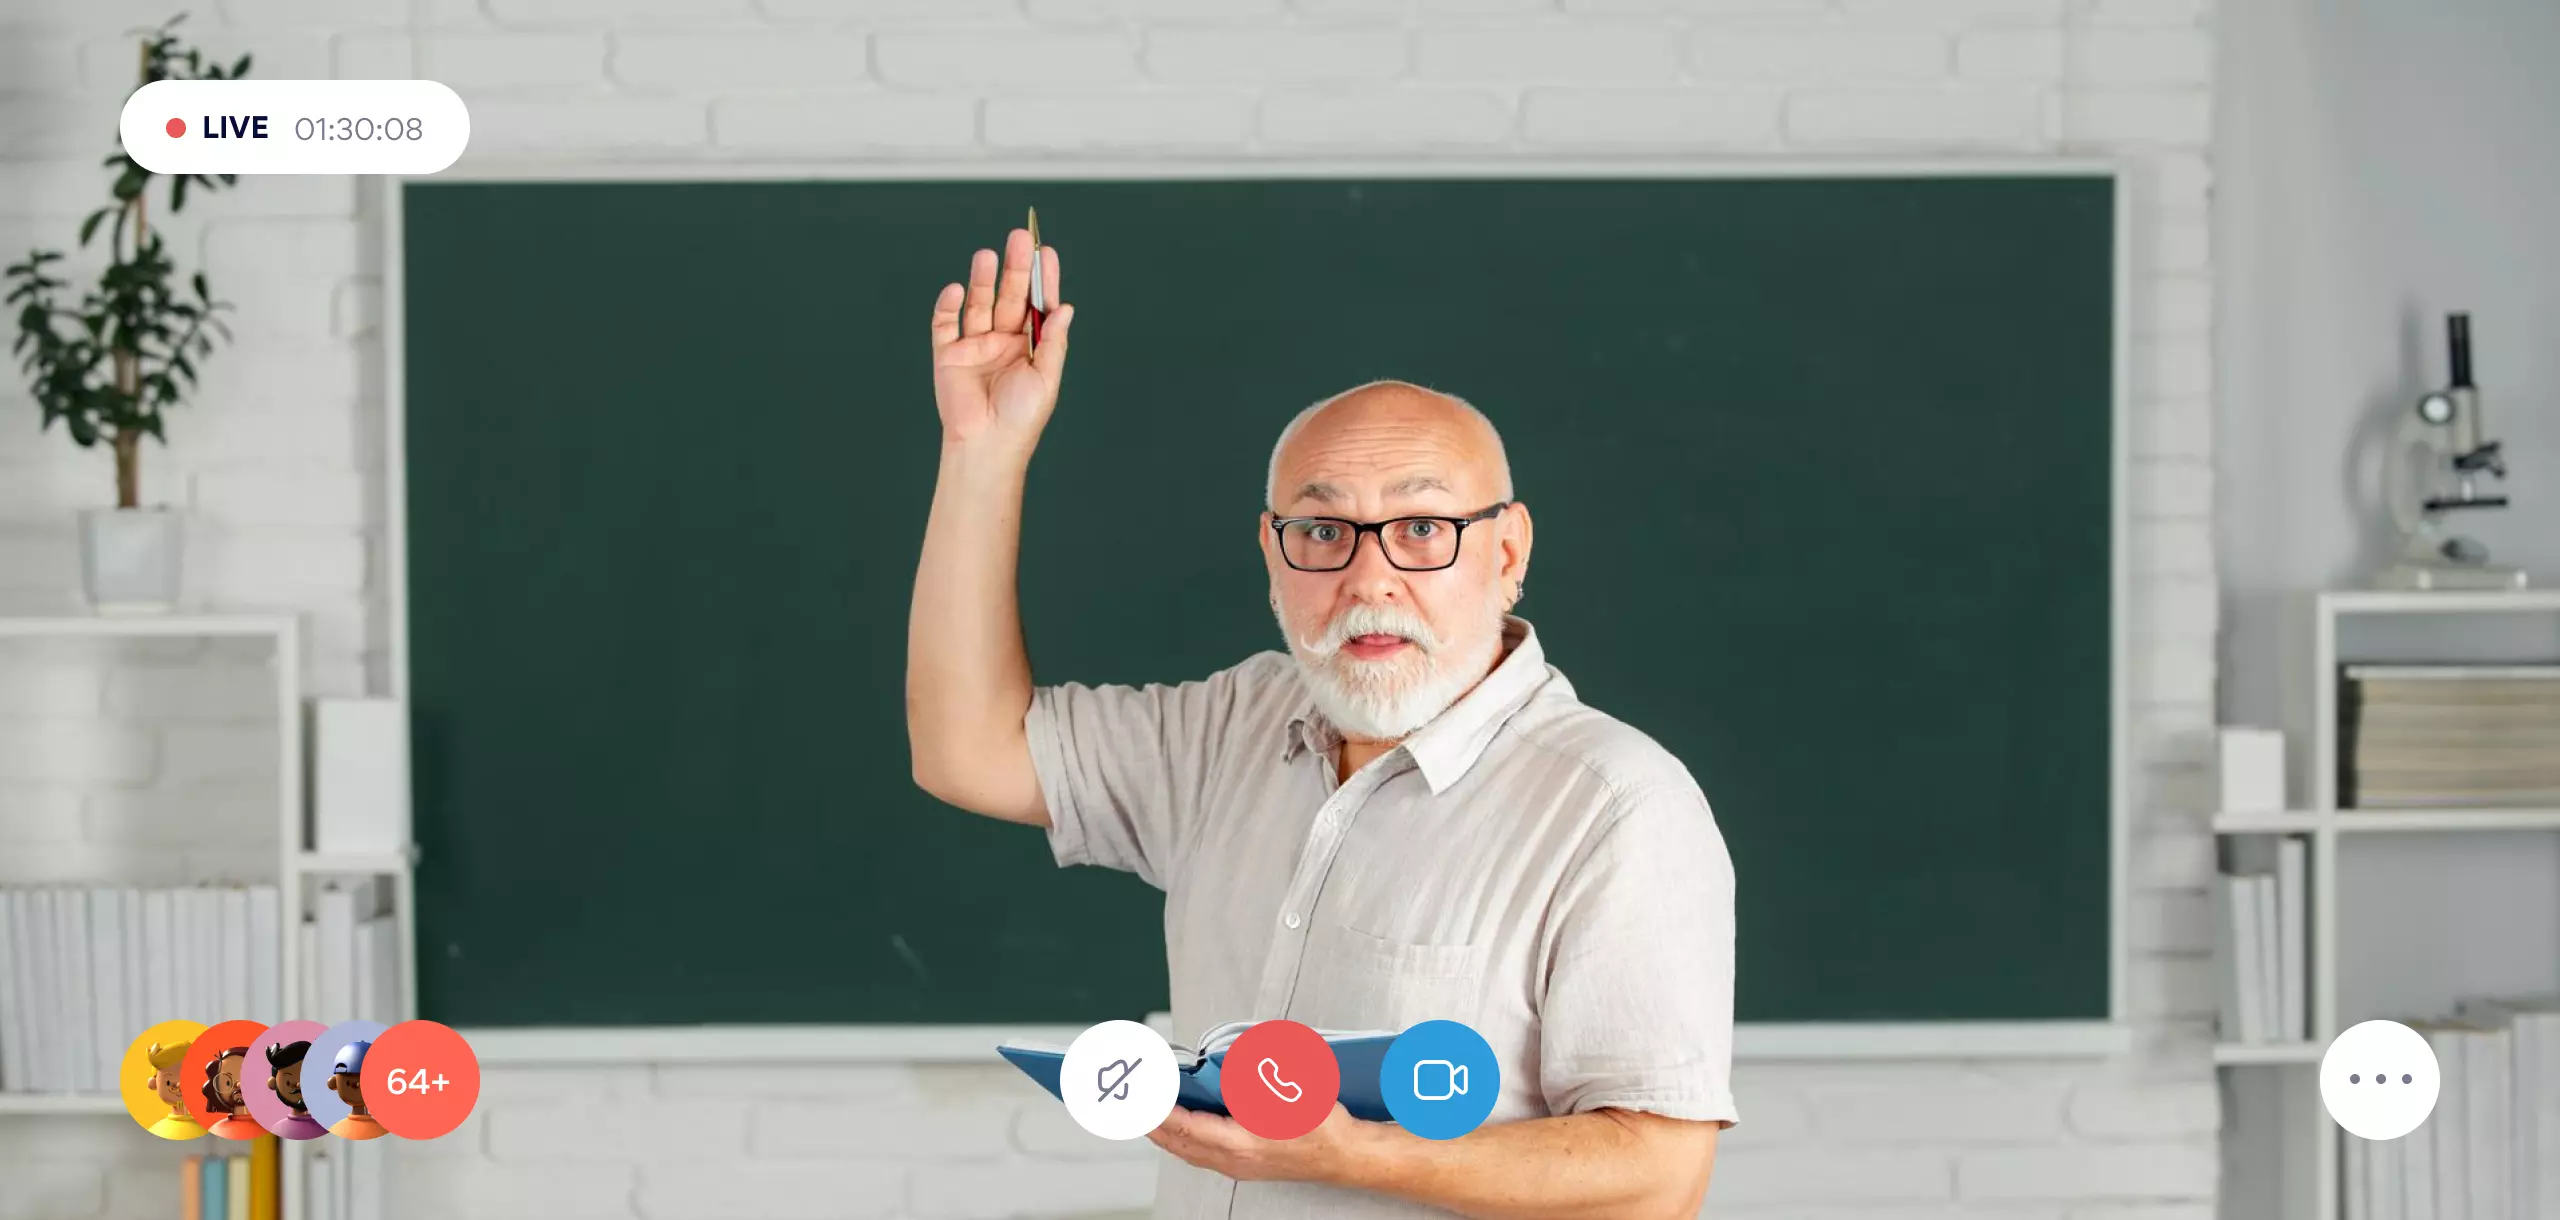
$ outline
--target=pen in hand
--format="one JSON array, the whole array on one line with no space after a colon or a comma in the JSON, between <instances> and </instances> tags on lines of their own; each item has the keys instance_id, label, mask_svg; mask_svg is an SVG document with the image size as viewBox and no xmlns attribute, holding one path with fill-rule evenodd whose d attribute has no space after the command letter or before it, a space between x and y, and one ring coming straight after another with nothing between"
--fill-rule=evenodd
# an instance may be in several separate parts
<instances>
[{"instance_id":1,"label":"pen in hand","mask_svg":"<svg viewBox=\"0 0 2560 1220\"><path fill-rule=\"evenodd\" d=\"M1036 355L1041 328L1047 311L1044 288L1044 278L1040 255L1041 245L1037 221L1036 208L1030 208L1028 222L1032 251L1030 265L1029 306L1027 317L1030 353Z\"/></svg>"}]
</instances>

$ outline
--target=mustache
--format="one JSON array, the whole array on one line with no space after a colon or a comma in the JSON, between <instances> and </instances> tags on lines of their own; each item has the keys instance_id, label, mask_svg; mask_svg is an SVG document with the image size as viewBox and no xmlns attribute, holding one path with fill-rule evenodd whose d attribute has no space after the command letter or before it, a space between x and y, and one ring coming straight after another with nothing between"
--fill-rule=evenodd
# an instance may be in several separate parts
<instances>
[{"instance_id":1,"label":"mustache","mask_svg":"<svg viewBox=\"0 0 2560 1220\"><path fill-rule=\"evenodd\" d=\"M1313 656L1330 659L1353 637L1370 634L1396 635L1410 640L1426 654L1436 653L1442 646L1439 637L1420 615L1408 610L1390 606L1363 603L1352 606L1329 622L1317 636L1300 641L1301 647Z\"/></svg>"}]
</instances>

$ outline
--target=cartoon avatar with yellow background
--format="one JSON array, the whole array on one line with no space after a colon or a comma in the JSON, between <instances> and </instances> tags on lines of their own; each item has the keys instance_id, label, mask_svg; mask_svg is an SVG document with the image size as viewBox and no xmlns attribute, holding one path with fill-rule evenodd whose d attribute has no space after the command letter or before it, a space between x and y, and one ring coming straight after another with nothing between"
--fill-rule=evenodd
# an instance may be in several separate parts
<instances>
[{"instance_id":1,"label":"cartoon avatar with yellow background","mask_svg":"<svg viewBox=\"0 0 2560 1220\"><path fill-rule=\"evenodd\" d=\"M154 1135L168 1139L191 1139L205 1134L184 1105L179 1069L192 1041L182 1041L172 1045L150 1044L146 1057L153 1069L147 1085L169 1108L169 1113L146 1128Z\"/></svg>"},{"instance_id":2,"label":"cartoon avatar with yellow background","mask_svg":"<svg viewBox=\"0 0 2560 1220\"><path fill-rule=\"evenodd\" d=\"M130 1044L123 1058L118 1080L119 1092L130 1116L152 1135L169 1140L193 1140L207 1134L188 1108L184 1059L206 1027L191 1021L169 1021L153 1026Z\"/></svg>"}]
</instances>

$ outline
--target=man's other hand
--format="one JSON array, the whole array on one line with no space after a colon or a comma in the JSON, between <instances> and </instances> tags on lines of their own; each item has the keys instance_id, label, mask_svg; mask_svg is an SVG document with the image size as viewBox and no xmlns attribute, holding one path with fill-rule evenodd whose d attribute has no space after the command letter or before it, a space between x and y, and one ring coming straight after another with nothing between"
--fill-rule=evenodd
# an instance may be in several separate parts
<instances>
[{"instance_id":1,"label":"man's other hand","mask_svg":"<svg viewBox=\"0 0 2560 1220\"><path fill-rule=\"evenodd\" d=\"M1383 1125L1355 1119L1338 1101L1329 1115L1314 1130L1293 1140L1272 1140L1255 1135L1228 1116L1177 1107L1147 1138L1183 1161L1239 1181L1274 1180L1350 1183L1360 1155Z\"/></svg>"}]
</instances>

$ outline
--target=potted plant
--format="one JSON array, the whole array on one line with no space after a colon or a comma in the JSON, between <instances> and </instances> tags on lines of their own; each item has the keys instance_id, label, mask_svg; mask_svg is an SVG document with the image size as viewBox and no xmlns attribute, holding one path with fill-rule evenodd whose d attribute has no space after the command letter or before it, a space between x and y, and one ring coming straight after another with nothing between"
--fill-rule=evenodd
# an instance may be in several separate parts
<instances>
[{"instance_id":1,"label":"potted plant","mask_svg":"<svg viewBox=\"0 0 2560 1220\"><path fill-rule=\"evenodd\" d=\"M86 247L104 225L109 237L109 261L75 303L65 296L61 251L37 250L6 270L7 306L17 314L14 346L41 410L43 429L60 422L78 446L110 448L116 462L116 508L82 510L83 579L92 607L105 612L171 610L179 600L182 525L175 509L139 503L139 453L145 436L166 442L163 415L196 386L195 359L212 351L214 336L230 337L216 315L229 306L214 299L201 271L176 286L177 268L160 234L150 229L147 201L155 174L136 163L120 146L103 163L112 173L111 202L84 218L79 243ZM181 44L174 32L183 15L141 36L139 86L163 79L233 79L247 74L249 55L226 67ZM209 190L234 183L234 175L169 175L168 211L182 210L191 182Z\"/></svg>"}]
</instances>

